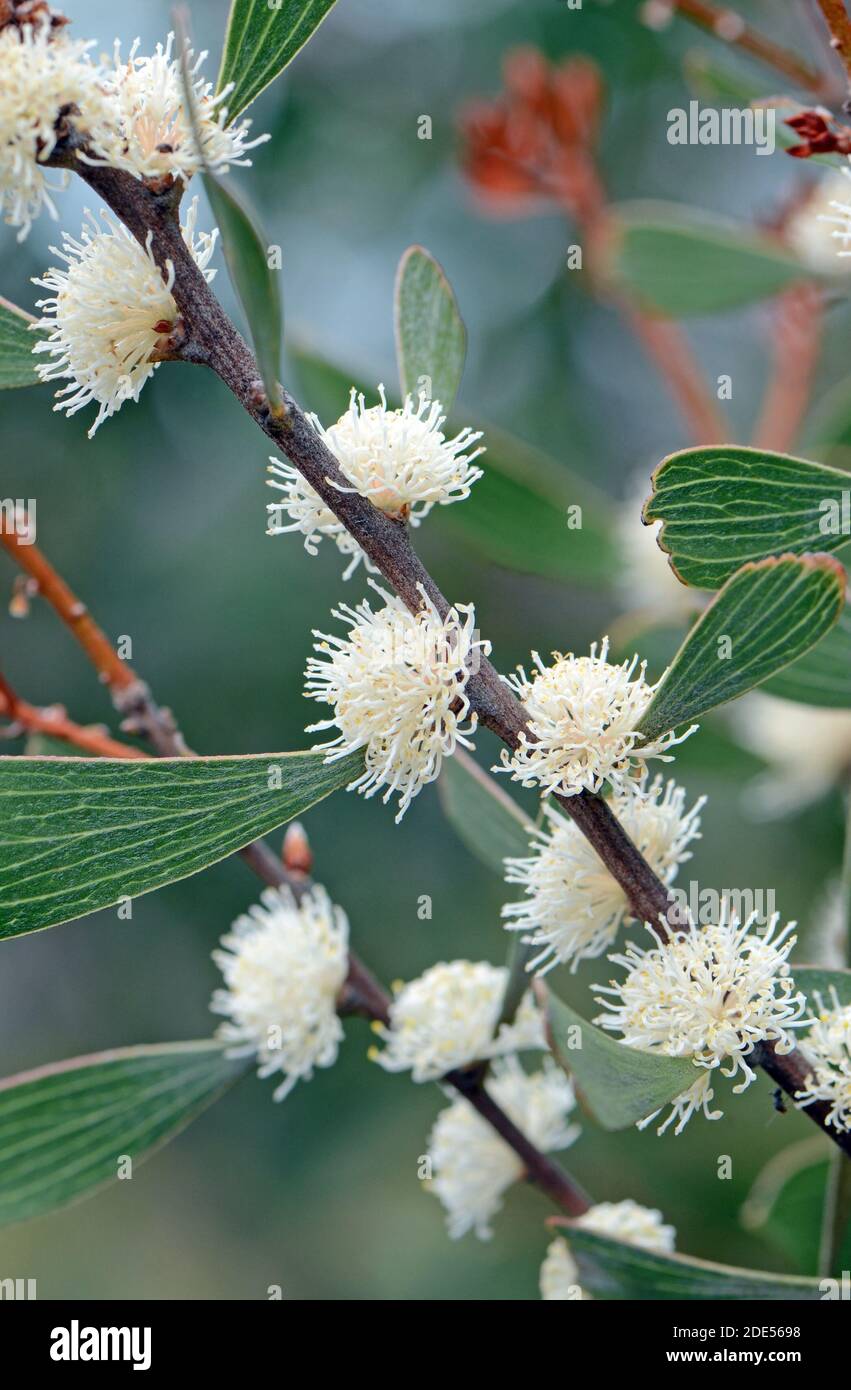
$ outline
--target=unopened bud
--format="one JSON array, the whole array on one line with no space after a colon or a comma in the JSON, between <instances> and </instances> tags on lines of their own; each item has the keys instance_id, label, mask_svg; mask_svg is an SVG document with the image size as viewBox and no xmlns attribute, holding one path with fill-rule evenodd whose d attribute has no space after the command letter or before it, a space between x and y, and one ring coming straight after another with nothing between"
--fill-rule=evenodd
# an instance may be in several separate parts
<instances>
[{"instance_id":1,"label":"unopened bud","mask_svg":"<svg viewBox=\"0 0 851 1390\"><path fill-rule=\"evenodd\" d=\"M288 827L285 833L282 849L282 860L285 868L290 871L309 875L313 865L313 856L306 833L302 825L298 822L293 822Z\"/></svg>"}]
</instances>

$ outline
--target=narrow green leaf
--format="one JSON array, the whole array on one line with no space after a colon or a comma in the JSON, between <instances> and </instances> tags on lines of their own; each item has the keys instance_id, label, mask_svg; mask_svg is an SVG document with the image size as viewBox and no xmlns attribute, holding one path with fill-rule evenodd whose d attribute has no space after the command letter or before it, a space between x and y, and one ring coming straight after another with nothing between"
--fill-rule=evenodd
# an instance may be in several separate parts
<instances>
[{"instance_id":1,"label":"narrow green leaf","mask_svg":"<svg viewBox=\"0 0 851 1390\"><path fill-rule=\"evenodd\" d=\"M431 516L459 543L473 547L482 557L507 568L561 582L609 586L620 562L611 524L611 502L607 503L585 479L513 436L491 426L481 425L487 450L477 461L484 473L462 505L441 508Z\"/></svg>"},{"instance_id":2,"label":"narrow green leaf","mask_svg":"<svg viewBox=\"0 0 851 1390\"><path fill-rule=\"evenodd\" d=\"M325 766L322 753L301 752L247 756L127 761L79 758L0 757L0 939L67 922L126 897L132 898L198 872L304 811L357 776L363 760L356 754Z\"/></svg>"},{"instance_id":3,"label":"narrow green leaf","mask_svg":"<svg viewBox=\"0 0 851 1390\"><path fill-rule=\"evenodd\" d=\"M39 337L31 331L30 327L36 320L24 311L0 296L0 389L30 386L38 383L36 368L37 359L33 354L33 349Z\"/></svg>"},{"instance_id":4,"label":"narrow green leaf","mask_svg":"<svg viewBox=\"0 0 851 1390\"><path fill-rule=\"evenodd\" d=\"M663 521L658 540L677 575L688 585L715 590L744 563L783 553L800 554L809 550L834 551L849 543L849 531L842 531L843 518L851 504L851 476L839 470L789 456L738 446L716 446L680 451L663 460L652 477L653 492L644 507L643 518L647 523Z\"/></svg>"},{"instance_id":5,"label":"narrow green leaf","mask_svg":"<svg viewBox=\"0 0 851 1390\"><path fill-rule=\"evenodd\" d=\"M553 1055L566 1072L573 1077L589 1110L605 1130L623 1129L654 1113L694 1083L698 1073L690 1059L669 1057L625 1046L583 1018L565 1003L547 990L546 999L548 1037Z\"/></svg>"},{"instance_id":6,"label":"narrow green leaf","mask_svg":"<svg viewBox=\"0 0 851 1390\"><path fill-rule=\"evenodd\" d=\"M778 248L769 238L708 213L674 204L640 202L623 204L613 209L616 221L608 273L644 307L676 317L714 313L773 296L792 283L814 277L794 256Z\"/></svg>"},{"instance_id":7,"label":"narrow green leaf","mask_svg":"<svg viewBox=\"0 0 851 1390\"><path fill-rule=\"evenodd\" d=\"M217 83L218 92L232 83L234 87L226 99L230 122L275 79L293 59L332 8L335 0L253 0L232 0L226 32L221 66Z\"/></svg>"},{"instance_id":8,"label":"narrow green leaf","mask_svg":"<svg viewBox=\"0 0 851 1390\"><path fill-rule=\"evenodd\" d=\"M430 399L440 401L447 416L451 413L462 376L466 354L466 331L453 291L441 266L423 247L411 246L403 255L398 266L395 288L395 324L397 357L402 396L412 394L415 398L422 389Z\"/></svg>"},{"instance_id":9,"label":"narrow green leaf","mask_svg":"<svg viewBox=\"0 0 851 1390\"><path fill-rule=\"evenodd\" d=\"M681 1255L664 1255L593 1233L567 1222L556 1220L549 1224L563 1229L579 1268L579 1284L596 1298L628 1300L776 1300L801 1301L822 1299L819 1281L722 1265Z\"/></svg>"},{"instance_id":10,"label":"narrow green leaf","mask_svg":"<svg viewBox=\"0 0 851 1390\"><path fill-rule=\"evenodd\" d=\"M721 589L690 630L639 723L638 729L649 740L747 692L809 650L836 622L845 602L846 574L839 562L828 556L795 556L787 555L743 566Z\"/></svg>"},{"instance_id":11,"label":"narrow green leaf","mask_svg":"<svg viewBox=\"0 0 851 1390\"><path fill-rule=\"evenodd\" d=\"M505 857L521 857L529 853L529 839L534 827L508 794L461 749L453 757L444 761L438 784L442 808L451 825L468 849L484 864L503 878Z\"/></svg>"},{"instance_id":12,"label":"narrow green leaf","mask_svg":"<svg viewBox=\"0 0 851 1390\"><path fill-rule=\"evenodd\" d=\"M132 1047L85 1056L10 1077L0 1082L0 1226L38 1216L91 1194L118 1177L120 1157L129 1156L135 1164L169 1140L216 1099L246 1070L247 1061L226 1058L225 1045L213 1039L196 1042Z\"/></svg>"},{"instance_id":13,"label":"narrow green leaf","mask_svg":"<svg viewBox=\"0 0 851 1390\"><path fill-rule=\"evenodd\" d=\"M837 623L816 647L799 660L770 679L763 687L766 693L801 703L832 708L851 708L851 607L846 603Z\"/></svg>"},{"instance_id":14,"label":"narrow green leaf","mask_svg":"<svg viewBox=\"0 0 851 1390\"><path fill-rule=\"evenodd\" d=\"M220 230L223 250L230 276L248 324L267 399L274 409L281 405L280 364L282 313L278 273L270 268L268 261L268 242L253 211L230 183L209 173L203 173L203 182L215 220Z\"/></svg>"}]
</instances>

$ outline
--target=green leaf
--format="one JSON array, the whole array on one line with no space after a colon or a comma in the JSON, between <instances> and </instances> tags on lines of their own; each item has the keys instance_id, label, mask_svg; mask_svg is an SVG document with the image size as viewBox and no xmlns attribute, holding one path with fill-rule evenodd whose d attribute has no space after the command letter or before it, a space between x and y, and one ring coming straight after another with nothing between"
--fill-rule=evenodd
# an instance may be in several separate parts
<instances>
[{"instance_id":1,"label":"green leaf","mask_svg":"<svg viewBox=\"0 0 851 1390\"><path fill-rule=\"evenodd\" d=\"M221 66L217 82L217 92L233 82L233 89L227 98L228 117L230 122L275 79L293 59L332 8L336 0L281 0L276 6L265 0L232 0L226 32Z\"/></svg>"},{"instance_id":2,"label":"green leaf","mask_svg":"<svg viewBox=\"0 0 851 1390\"><path fill-rule=\"evenodd\" d=\"M0 296L0 389L30 386L39 383L36 368L37 359L33 354L33 349L38 339L29 328L36 321L32 316Z\"/></svg>"},{"instance_id":3,"label":"green leaf","mask_svg":"<svg viewBox=\"0 0 851 1390\"><path fill-rule=\"evenodd\" d=\"M427 525L447 531L456 544L471 548L484 559L520 572L569 583L608 585L620 562L611 533L611 503L583 478L519 439L484 422L473 423L473 428L482 430L487 452L476 461L484 473L462 505L436 508ZM373 391L357 381L357 376L335 366L308 348L289 345L289 355L295 366L303 398L322 420L331 422L346 410L352 384L369 397ZM451 432L460 428L459 421L449 425Z\"/></svg>"},{"instance_id":4,"label":"green leaf","mask_svg":"<svg viewBox=\"0 0 851 1390\"><path fill-rule=\"evenodd\" d=\"M134 760L0 757L0 938L12 937L65 922L196 873L294 817L356 777L364 764L358 753L325 766L322 753L301 752L234 757Z\"/></svg>"},{"instance_id":5,"label":"green leaf","mask_svg":"<svg viewBox=\"0 0 851 1390\"><path fill-rule=\"evenodd\" d=\"M136 1164L175 1135L225 1091L246 1070L247 1061L227 1059L224 1044L214 1040L125 1048L78 1058L14 1076L0 1082L0 1226L35 1217L89 1195L117 1178L120 1158L128 1155Z\"/></svg>"},{"instance_id":6,"label":"green leaf","mask_svg":"<svg viewBox=\"0 0 851 1390\"><path fill-rule=\"evenodd\" d=\"M767 237L702 211L673 204L641 202L618 205L612 210L616 218L606 270L610 276L645 308L676 317L714 313L773 296L795 282L815 277L789 253L779 248Z\"/></svg>"},{"instance_id":7,"label":"green leaf","mask_svg":"<svg viewBox=\"0 0 851 1390\"><path fill-rule=\"evenodd\" d=\"M454 756L444 761L438 784L442 808L451 825L468 849L485 865L503 878L505 857L522 857L528 854L533 825L507 793L462 750L457 750Z\"/></svg>"},{"instance_id":8,"label":"green leaf","mask_svg":"<svg viewBox=\"0 0 851 1390\"><path fill-rule=\"evenodd\" d=\"M451 413L462 376L466 354L466 331L453 291L441 266L423 247L411 246L402 256L397 271L394 302L397 357L402 396L410 394L416 398L422 388L430 399L440 401L446 416Z\"/></svg>"},{"instance_id":9,"label":"green leaf","mask_svg":"<svg viewBox=\"0 0 851 1390\"><path fill-rule=\"evenodd\" d=\"M837 623L818 645L794 664L770 679L764 686L766 693L800 703L833 708L851 708L851 607L846 603Z\"/></svg>"},{"instance_id":10,"label":"green leaf","mask_svg":"<svg viewBox=\"0 0 851 1390\"><path fill-rule=\"evenodd\" d=\"M496 428L482 424L487 452L476 461L484 473L462 505L440 508L431 517L459 543L472 547L486 559L513 570L558 581L594 585L610 585L620 563L611 527L611 508L585 480L531 446Z\"/></svg>"},{"instance_id":11,"label":"green leaf","mask_svg":"<svg viewBox=\"0 0 851 1390\"><path fill-rule=\"evenodd\" d=\"M839 562L828 556L792 556L772 557L744 567L731 577L692 626L637 727L649 740L747 692L809 650L836 622L845 602L846 574Z\"/></svg>"},{"instance_id":12,"label":"green leaf","mask_svg":"<svg viewBox=\"0 0 851 1390\"><path fill-rule=\"evenodd\" d=\"M809 550L833 551L847 544L849 537L831 529L849 503L850 475L830 467L784 455L738 446L716 446L683 450L664 459L652 476L653 491L642 512L645 522L663 521L658 540L680 580L697 588L716 589L744 563L783 553L800 554Z\"/></svg>"},{"instance_id":13,"label":"green leaf","mask_svg":"<svg viewBox=\"0 0 851 1390\"><path fill-rule=\"evenodd\" d=\"M625 1128L654 1113L694 1083L698 1074L691 1060L652 1053L626 1046L586 1020L550 992L546 990L547 1029L552 1053L564 1070L573 1077L587 1106L604 1129L617 1130ZM540 994L541 986L539 981L535 988Z\"/></svg>"},{"instance_id":14,"label":"green leaf","mask_svg":"<svg viewBox=\"0 0 851 1390\"><path fill-rule=\"evenodd\" d=\"M231 279L248 324L267 399L274 410L281 405L280 362L282 311L278 274L268 264L268 241L254 213L230 183L209 173L203 173L203 182L215 220L220 230L223 250Z\"/></svg>"},{"instance_id":15,"label":"green leaf","mask_svg":"<svg viewBox=\"0 0 851 1390\"><path fill-rule=\"evenodd\" d=\"M764 1237L805 1273L817 1273L821 1230L830 1157L830 1144L821 1136L813 1136L776 1153L757 1176L741 1210L740 1221L745 1230ZM851 1239L845 1238L843 1253L846 1269L851 1256Z\"/></svg>"},{"instance_id":16,"label":"green leaf","mask_svg":"<svg viewBox=\"0 0 851 1390\"><path fill-rule=\"evenodd\" d=\"M685 1256L659 1254L585 1230L568 1222L553 1220L550 1224L563 1231L579 1269L579 1284L596 1298L634 1300L787 1300L792 1301L819 1300L822 1296L818 1281L722 1265Z\"/></svg>"},{"instance_id":17,"label":"green leaf","mask_svg":"<svg viewBox=\"0 0 851 1390\"><path fill-rule=\"evenodd\" d=\"M792 970L796 986L805 994L812 1011L817 1012L817 1004L814 997L816 993L820 995L827 1009L832 1007L833 992L835 989L840 1007L851 1005L851 970L843 969L830 969L822 967L794 964Z\"/></svg>"}]
</instances>

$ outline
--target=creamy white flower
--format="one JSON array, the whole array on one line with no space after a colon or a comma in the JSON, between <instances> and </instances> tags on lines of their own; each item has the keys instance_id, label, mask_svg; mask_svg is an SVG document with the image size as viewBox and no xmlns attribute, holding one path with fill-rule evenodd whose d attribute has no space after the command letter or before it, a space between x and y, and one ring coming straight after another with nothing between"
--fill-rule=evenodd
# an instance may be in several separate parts
<instances>
[{"instance_id":1,"label":"creamy white flower","mask_svg":"<svg viewBox=\"0 0 851 1390\"><path fill-rule=\"evenodd\" d=\"M701 1108L708 1119L719 1118L722 1112L709 1109L714 1094L710 1079L717 1068L724 1077L742 1077L733 1093L741 1093L756 1077L746 1059L759 1041L772 1040L781 1055L795 1046L793 1029L804 1025L805 997L796 991L787 960L797 938L788 935L795 925L791 922L777 934L778 914L774 915L761 936L755 932L756 913L741 924L724 901L719 924L673 933L665 943L656 936L656 946L646 951L630 942L622 954L608 957L629 972L623 982L597 987L605 997L597 1000L608 1012L594 1020L605 1029L622 1033L624 1045L677 1057L690 1057L702 1075L672 1102L672 1112L658 1130L661 1134L676 1117L678 1135L694 1112ZM657 1110L639 1123L641 1129L662 1112Z\"/></svg>"},{"instance_id":2,"label":"creamy white flower","mask_svg":"<svg viewBox=\"0 0 851 1390\"><path fill-rule=\"evenodd\" d=\"M801 1045L802 1051L812 1067L812 1073L807 1077L805 1089L796 1095L797 1102L804 1107L816 1101L828 1102L827 1122L840 1132L851 1131L851 1006L840 1006L835 989L832 992L832 1008L826 1007L821 996L816 993L815 998L819 1012Z\"/></svg>"},{"instance_id":3,"label":"creamy white flower","mask_svg":"<svg viewBox=\"0 0 851 1390\"><path fill-rule=\"evenodd\" d=\"M270 455L269 472L276 476L267 480L269 486L279 490L284 494L284 501L267 504L269 519L267 534L273 536L298 531L304 535L304 548L311 555L317 555L320 541L324 538L332 540L341 554L349 560L342 579L349 580L361 562L368 573L375 574L380 572L344 525L335 515L296 468ZM282 524L282 511L290 518L290 524Z\"/></svg>"},{"instance_id":4,"label":"creamy white flower","mask_svg":"<svg viewBox=\"0 0 851 1390\"><path fill-rule=\"evenodd\" d=\"M440 1113L426 1144L434 1173L428 1188L439 1198L446 1211L449 1234L454 1240L472 1229L481 1240L492 1236L490 1221L501 1208L504 1191L523 1176L523 1164L514 1151L474 1109L466 1099L460 1097ZM542 1070L527 1076L514 1056L495 1061L487 1086L488 1092L538 1150L547 1153L567 1148L579 1136L580 1126L566 1123L575 1105L574 1089L564 1073L546 1058Z\"/></svg>"},{"instance_id":5,"label":"creamy white flower","mask_svg":"<svg viewBox=\"0 0 851 1390\"><path fill-rule=\"evenodd\" d=\"M600 956L614 941L624 918L630 915L628 898L574 822L551 805L544 805L549 829L534 832L531 858L506 858L506 881L524 886L526 899L504 905L502 912L509 930L528 932L523 941L543 947L527 968L545 973L559 963L570 963L574 972L582 960ZM613 795L610 803L613 811L651 868L667 885L673 881L679 866L692 856L687 846L700 835L700 812L706 800L702 797L686 812L684 789L658 775L649 786L644 774L634 790Z\"/></svg>"},{"instance_id":6,"label":"creamy white flower","mask_svg":"<svg viewBox=\"0 0 851 1390\"><path fill-rule=\"evenodd\" d=\"M577 1227L667 1255L675 1250L675 1228L666 1224L660 1211L644 1207L628 1199L617 1203L604 1202L595 1205L571 1224ZM558 1236L550 1245L540 1271L541 1298L546 1301L575 1301L592 1297L579 1287L579 1270L569 1248L568 1240Z\"/></svg>"},{"instance_id":7,"label":"creamy white flower","mask_svg":"<svg viewBox=\"0 0 851 1390\"><path fill-rule=\"evenodd\" d=\"M266 889L260 902L239 918L212 957L223 973L227 988L215 990L210 1009L230 1020L220 1026L217 1035L233 1045L229 1056L257 1055L260 1078L282 1072L284 1079L274 1092L274 1100L282 1100L300 1079L310 1079L314 1067L330 1067L336 1058L343 1031L335 1004L348 970L348 921L342 909L332 903L324 889L315 885L297 904L289 889Z\"/></svg>"},{"instance_id":8,"label":"creamy white flower","mask_svg":"<svg viewBox=\"0 0 851 1390\"><path fill-rule=\"evenodd\" d=\"M810 200L789 222L786 229L787 238L808 267L818 272L837 271L836 261L850 256L851 224L851 170L846 162L838 171L833 171L817 185Z\"/></svg>"},{"instance_id":9,"label":"creamy white flower","mask_svg":"<svg viewBox=\"0 0 851 1390\"><path fill-rule=\"evenodd\" d=\"M469 496L471 487L483 474L472 462L484 452L483 446L470 451L482 435L465 427L454 439L447 439L443 431L445 420L440 401L431 401L421 393L416 402L409 394L401 408L389 411L383 385L378 386L380 405L367 408L363 397L352 387L348 411L330 428L324 429L315 414L307 417L337 461L351 486L339 490L359 493L389 515L417 526L436 505L448 505ZM334 515L297 470L272 457L269 485L283 492L283 500L266 506L270 516L269 535L298 531L305 535L305 548L314 555L322 537L331 538L350 562L344 576L348 578L365 556ZM288 525L281 524L282 511L291 519Z\"/></svg>"},{"instance_id":10,"label":"creamy white flower","mask_svg":"<svg viewBox=\"0 0 851 1390\"><path fill-rule=\"evenodd\" d=\"M92 129L92 147L99 160L144 179L179 178L188 180L205 165L218 174L233 166L251 166L246 153L271 137L265 134L252 140L247 139L251 121L243 118L238 124L228 125L226 101L233 88L232 82L216 95L212 83L198 74L207 54L187 52L187 70L192 90L194 114L201 145L200 152L186 104L179 57L173 57L174 33L169 34L165 46L158 44L152 57L138 54L140 39L136 39L126 60L121 59L120 44L116 40L113 69L106 82L111 103L106 118Z\"/></svg>"},{"instance_id":11,"label":"creamy white flower","mask_svg":"<svg viewBox=\"0 0 851 1390\"><path fill-rule=\"evenodd\" d=\"M477 637L473 605L456 605L442 620L422 589L423 606L414 617L398 597L373 586L386 605L374 613L366 599L354 608L343 603L332 615L351 626L349 636L342 638L314 631L316 653L307 663L305 696L334 707L333 717L307 727L309 732L337 728L340 733L328 744L320 745L329 763L363 747L366 771L349 786L370 797L384 787L384 802L398 792L400 801L397 823L421 788L438 776L443 757L452 755L458 742L468 749L477 721L475 713L470 714L466 683L480 656L489 654L491 644Z\"/></svg>"},{"instance_id":12,"label":"creamy white flower","mask_svg":"<svg viewBox=\"0 0 851 1390\"><path fill-rule=\"evenodd\" d=\"M608 662L609 638L602 640L599 656L595 642L588 657L553 652L553 665L546 666L536 651L531 654L536 667L530 680L523 668L506 679L527 708L533 739L521 732L519 748L501 753L502 765L493 771L505 771L526 787L540 786L544 791L570 796L585 790L598 793L607 782L617 791L624 791L648 758L673 761L667 750L683 741L699 727L695 724L679 737L672 731L648 742L635 730L659 683L651 686L645 679L646 662L642 662L636 675L637 656L617 666Z\"/></svg>"},{"instance_id":13,"label":"creamy white flower","mask_svg":"<svg viewBox=\"0 0 851 1390\"><path fill-rule=\"evenodd\" d=\"M43 162L53 153L57 139L56 123L60 116L67 125L83 131L102 115L105 104L102 76L87 54L92 43L79 42L52 32L49 25L24 24L19 28L11 23L0 30L0 212L7 223L20 229L18 239L23 241L33 221L45 207L54 218L58 215L50 195L67 185L67 174L53 173L52 183Z\"/></svg>"},{"instance_id":14,"label":"creamy white flower","mask_svg":"<svg viewBox=\"0 0 851 1390\"><path fill-rule=\"evenodd\" d=\"M851 710L805 705L753 691L729 711L732 727L739 741L769 764L770 771L754 780L748 790L748 804L760 815L768 817L798 809L822 796L851 772Z\"/></svg>"},{"instance_id":15,"label":"creamy white flower","mask_svg":"<svg viewBox=\"0 0 851 1390\"><path fill-rule=\"evenodd\" d=\"M546 1049L541 1015L529 991L524 995L512 1023L502 1025L494 1037L510 972L485 962L456 961L436 964L420 977L400 987L390 1007L390 1027L373 1025L386 1045L383 1051L372 1049L371 1056L389 1072L410 1071L415 1082L434 1081L452 1069L528 1048Z\"/></svg>"},{"instance_id":16,"label":"creamy white flower","mask_svg":"<svg viewBox=\"0 0 851 1390\"><path fill-rule=\"evenodd\" d=\"M175 272L170 261L166 279L151 255L152 232L143 248L122 224L103 211L104 231L92 213L87 211L88 224L84 226L79 241L64 233L62 248L50 247L66 264L67 269L51 268L36 283L53 294L37 303L45 313L35 326L44 334L33 348L35 353L49 353L51 360L36 368L43 382L68 378L69 384L58 390L55 410L66 410L69 416L93 402L100 408L89 433L91 439L101 423L119 410L126 400L138 401L143 386L160 364L150 359L174 328L180 315L171 292ZM198 201L192 200L182 232L185 243L209 282L216 272L207 268L218 232L195 234Z\"/></svg>"},{"instance_id":17,"label":"creamy white flower","mask_svg":"<svg viewBox=\"0 0 851 1390\"><path fill-rule=\"evenodd\" d=\"M617 521L617 536L619 560L618 587L628 611L640 610L657 619L680 623L690 618L701 605L702 594L678 581L670 566L667 554L660 549L657 538L661 523L655 526L645 525L641 518L642 508L649 492L647 477L642 476L621 508Z\"/></svg>"}]
</instances>

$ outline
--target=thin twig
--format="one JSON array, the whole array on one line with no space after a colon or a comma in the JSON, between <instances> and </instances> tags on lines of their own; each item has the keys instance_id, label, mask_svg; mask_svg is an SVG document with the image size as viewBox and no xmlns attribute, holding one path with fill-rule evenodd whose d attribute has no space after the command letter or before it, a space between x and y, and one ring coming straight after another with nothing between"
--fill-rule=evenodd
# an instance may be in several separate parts
<instances>
[{"instance_id":1,"label":"thin twig","mask_svg":"<svg viewBox=\"0 0 851 1390\"><path fill-rule=\"evenodd\" d=\"M0 673L0 713L10 719L10 727L2 731L4 737L14 736L19 733L40 734L65 742L88 754L104 757L123 759L138 759L146 756L142 751L113 739L105 732L96 728L82 726L71 720L61 706L39 708L21 699L12 688L4 676Z\"/></svg>"},{"instance_id":2,"label":"thin twig","mask_svg":"<svg viewBox=\"0 0 851 1390\"><path fill-rule=\"evenodd\" d=\"M821 342L823 296L814 285L793 286L776 301L774 331L772 335L772 367L758 422L755 428L752 442L755 447L782 452L793 450L809 406Z\"/></svg>"},{"instance_id":3,"label":"thin twig","mask_svg":"<svg viewBox=\"0 0 851 1390\"><path fill-rule=\"evenodd\" d=\"M737 47L806 89L820 94L824 91L825 81L822 75L807 65L794 54L775 43L747 24L743 18L730 8L722 8L701 0L669 0L671 7L683 17L728 45Z\"/></svg>"},{"instance_id":4,"label":"thin twig","mask_svg":"<svg viewBox=\"0 0 851 1390\"><path fill-rule=\"evenodd\" d=\"M673 320L646 314L628 301L617 301L624 317L656 366L677 401L695 444L702 446L724 442L730 435L724 412L708 388L705 377L694 357L682 327Z\"/></svg>"},{"instance_id":5,"label":"thin twig","mask_svg":"<svg viewBox=\"0 0 851 1390\"><path fill-rule=\"evenodd\" d=\"M150 239L151 254L162 269L173 273L172 293L186 326L185 360L207 365L228 386L245 411L285 455L348 530L413 613L420 609L424 592L442 617L449 611L448 602L412 548L407 528L382 513L367 499L350 490L337 461L291 395L284 390L282 415L273 416L265 399L255 357L218 302L183 241L178 218L179 194L159 195L123 171L83 164L67 140L54 151L51 162L72 168L99 194L143 246ZM671 893L640 854L602 798L584 792L574 796L556 798L593 845L602 862L624 890L634 916L664 932L664 924L678 924L679 909ZM465 692L481 723L497 734L510 749L518 746L520 732L529 729L526 711L489 661L482 659L480 670L470 676ZM798 1051L780 1057L771 1043L762 1043L758 1052L762 1065L791 1097L801 1089L805 1062ZM851 1154L851 1132L842 1135L826 1123L825 1109L810 1105L805 1112L838 1145Z\"/></svg>"},{"instance_id":6,"label":"thin twig","mask_svg":"<svg viewBox=\"0 0 851 1390\"><path fill-rule=\"evenodd\" d=\"M831 36L830 45L841 59L847 76L851 81L851 24L844 0L817 0L818 5Z\"/></svg>"}]
</instances>

